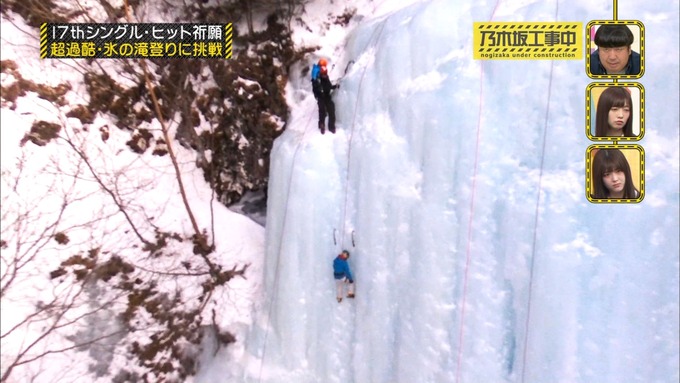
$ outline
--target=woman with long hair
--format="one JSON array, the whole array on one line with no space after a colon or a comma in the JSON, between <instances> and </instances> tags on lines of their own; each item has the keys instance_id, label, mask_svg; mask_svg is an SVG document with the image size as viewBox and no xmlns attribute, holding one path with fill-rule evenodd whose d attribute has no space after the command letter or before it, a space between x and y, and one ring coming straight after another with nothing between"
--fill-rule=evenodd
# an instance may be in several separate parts
<instances>
[{"instance_id":1,"label":"woman with long hair","mask_svg":"<svg viewBox=\"0 0 680 383\"><path fill-rule=\"evenodd\" d=\"M597 104L595 121L596 123L595 136L604 137L635 137L632 128L633 113L632 110L632 99L630 91L623 87L617 86L610 86L605 89L600 96Z\"/></svg>"},{"instance_id":2,"label":"woman with long hair","mask_svg":"<svg viewBox=\"0 0 680 383\"><path fill-rule=\"evenodd\" d=\"M592 161L592 173L593 189L592 198L599 199L635 199L640 195L633 183L630 166L623 153L618 149L599 149L595 154Z\"/></svg>"}]
</instances>

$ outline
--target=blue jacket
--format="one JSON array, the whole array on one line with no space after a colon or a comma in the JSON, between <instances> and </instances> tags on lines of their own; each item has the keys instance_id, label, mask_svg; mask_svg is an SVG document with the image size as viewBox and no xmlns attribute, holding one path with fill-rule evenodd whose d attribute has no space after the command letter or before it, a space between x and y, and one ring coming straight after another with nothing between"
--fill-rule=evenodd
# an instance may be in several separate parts
<instances>
[{"instance_id":1,"label":"blue jacket","mask_svg":"<svg viewBox=\"0 0 680 383\"><path fill-rule=\"evenodd\" d=\"M338 255L333 261L334 277L336 279L341 279L345 277L352 281L354 279L349 267L347 260L343 259Z\"/></svg>"},{"instance_id":2,"label":"blue jacket","mask_svg":"<svg viewBox=\"0 0 680 383\"><path fill-rule=\"evenodd\" d=\"M626 75L636 75L640 74L641 70L640 54L632 50L628 62L625 72ZM601 63L599 56L599 49L590 54L590 70L591 74L596 75L606 75L607 73L605 68Z\"/></svg>"}]
</instances>

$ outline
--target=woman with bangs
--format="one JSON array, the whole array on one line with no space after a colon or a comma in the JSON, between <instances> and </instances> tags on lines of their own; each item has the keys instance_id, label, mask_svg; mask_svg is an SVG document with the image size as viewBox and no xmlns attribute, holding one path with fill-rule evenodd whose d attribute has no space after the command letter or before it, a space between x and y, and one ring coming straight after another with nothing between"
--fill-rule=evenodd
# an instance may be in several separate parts
<instances>
[{"instance_id":1,"label":"woman with bangs","mask_svg":"<svg viewBox=\"0 0 680 383\"><path fill-rule=\"evenodd\" d=\"M595 136L604 137L635 137L632 128L633 113L632 112L632 99L630 91L623 87L612 86L606 88L599 97L596 110L596 125Z\"/></svg>"},{"instance_id":2,"label":"woman with bangs","mask_svg":"<svg viewBox=\"0 0 680 383\"><path fill-rule=\"evenodd\" d=\"M595 154L592 163L592 171L593 191L592 198L597 199L636 199L640 195L638 190L634 186L630 167L623 153L618 149L599 149Z\"/></svg>"}]
</instances>

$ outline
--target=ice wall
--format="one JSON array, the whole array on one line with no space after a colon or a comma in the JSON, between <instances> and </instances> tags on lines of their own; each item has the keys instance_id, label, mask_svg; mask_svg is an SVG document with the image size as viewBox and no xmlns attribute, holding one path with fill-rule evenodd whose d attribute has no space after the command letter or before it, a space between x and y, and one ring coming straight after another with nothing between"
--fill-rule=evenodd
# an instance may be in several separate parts
<instances>
[{"instance_id":1,"label":"ice wall","mask_svg":"<svg viewBox=\"0 0 680 383\"><path fill-rule=\"evenodd\" d=\"M367 21L349 37L344 62L354 60L336 97L340 132L321 136L316 128L316 107L310 93L293 111L291 127L276 141L272 156L267 228L266 295L248 342L249 362L243 373L247 382L399 382L584 382L676 382L678 378L678 80L677 61L663 56L663 49L678 48L678 10L658 4L619 4L620 19L641 19L646 27L648 68L641 82L647 89L647 134L641 142L647 153L647 196L640 205L593 205L585 199L585 151L590 143L584 135L585 89L591 81L585 74L584 61L472 61L472 21L583 21L611 18L611 4L536 2L513 3L432 1L419 3L381 19ZM336 303L330 262L343 247L349 249L357 283L357 299Z\"/></svg>"}]
</instances>

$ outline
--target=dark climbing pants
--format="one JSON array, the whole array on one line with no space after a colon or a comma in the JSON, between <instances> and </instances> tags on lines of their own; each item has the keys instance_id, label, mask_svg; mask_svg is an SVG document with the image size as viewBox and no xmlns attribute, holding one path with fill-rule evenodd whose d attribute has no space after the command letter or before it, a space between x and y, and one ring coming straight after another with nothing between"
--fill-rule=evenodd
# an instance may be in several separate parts
<instances>
[{"instance_id":1,"label":"dark climbing pants","mask_svg":"<svg viewBox=\"0 0 680 383\"><path fill-rule=\"evenodd\" d=\"M318 102L319 116L319 123L320 125L325 122L327 114L329 119L328 127L331 132L335 132L335 106L333 100L329 97L319 97L317 101Z\"/></svg>"}]
</instances>

